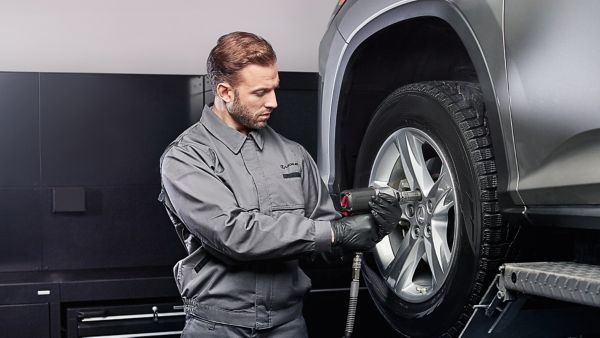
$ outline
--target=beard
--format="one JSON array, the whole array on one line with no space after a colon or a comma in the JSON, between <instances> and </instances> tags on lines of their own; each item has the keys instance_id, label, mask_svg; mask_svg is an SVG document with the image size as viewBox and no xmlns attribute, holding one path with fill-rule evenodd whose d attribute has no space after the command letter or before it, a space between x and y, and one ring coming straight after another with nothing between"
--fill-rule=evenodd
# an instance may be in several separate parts
<instances>
[{"instance_id":1,"label":"beard","mask_svg":"<svg viewBox=\"0 0 600 338\"><path fill-rule=\"evenodd\" d=\"M267 121L258 121L257 118L260 114L254 114L244 105L240 103L238 99L239 95L235 93L234 99L230 105L227 105L227 109L231 117L238 123L249 129L261 129L267 126Z\"/></svg>"}]
</instances>

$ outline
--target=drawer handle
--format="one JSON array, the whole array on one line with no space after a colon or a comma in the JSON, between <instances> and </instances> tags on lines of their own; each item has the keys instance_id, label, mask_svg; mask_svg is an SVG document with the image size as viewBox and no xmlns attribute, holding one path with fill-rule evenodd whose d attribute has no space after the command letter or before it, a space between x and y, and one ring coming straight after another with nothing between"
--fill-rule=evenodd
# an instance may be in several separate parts
<instances>
[{"instance_id":1,"label":"drawer handle","mask_svg":"<svg viewBox=\"0 0 600 338\"><path fill-rule=\"evenodd\" d=\"M51 293L51 291L49 290L38 290L37 293L40 296L50 295Z\"/></svg>"},{"instance_id":2,"label":"drawer handle","mask_svg":"<svg viewBox=\"0 0 600 338\"><path fill-rule=\"evenodd\" d=\"M152 319L156 318L154 314L144 314L122 315L117 315L109 316L105 314L103 315L99 315L94 317L90 316L79 316L80 322L97 322L117 320L147 319ZM185 316L185 312L169 312L157 314L158 318Z\"/></svg>"}]
</instances>

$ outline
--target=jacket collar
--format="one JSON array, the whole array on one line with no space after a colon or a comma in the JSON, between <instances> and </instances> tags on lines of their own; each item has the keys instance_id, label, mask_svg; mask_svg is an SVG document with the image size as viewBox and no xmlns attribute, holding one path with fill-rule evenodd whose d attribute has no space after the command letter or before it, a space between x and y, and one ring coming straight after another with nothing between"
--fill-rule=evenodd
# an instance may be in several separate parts
<instances>
[{"instance_id":1,"label":"jacket collar","mask_svg":"<svg viewBox=\"0 0 600 338\"><path fill-rule=\"evenodd\" d=\"M261 151L263 150L264 144L263 130L251 130L248 136L230 127L223 122L210 107L206 105L203 110L200 121L206 128L212 134L231 150L235 154L239 153L240 150L247 138L251 136Z\"/></svg>"}]
</instances>

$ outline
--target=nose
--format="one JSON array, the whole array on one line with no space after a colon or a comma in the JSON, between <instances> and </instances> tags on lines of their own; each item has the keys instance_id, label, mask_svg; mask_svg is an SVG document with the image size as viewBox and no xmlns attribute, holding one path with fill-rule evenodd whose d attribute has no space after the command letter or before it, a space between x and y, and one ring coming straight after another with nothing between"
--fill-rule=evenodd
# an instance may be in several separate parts
<instances>
[{"instance_id":1,"label":"nose","mask_svg":"<svg viewBox=\"0 0 600 338\"><path fill-rule=\"evenodd\" d=\"M267 97L266 100L265 105L267 108L274 109L278 106L275 91L273 90L269 92Z\"/></svg>"}]
</instances>

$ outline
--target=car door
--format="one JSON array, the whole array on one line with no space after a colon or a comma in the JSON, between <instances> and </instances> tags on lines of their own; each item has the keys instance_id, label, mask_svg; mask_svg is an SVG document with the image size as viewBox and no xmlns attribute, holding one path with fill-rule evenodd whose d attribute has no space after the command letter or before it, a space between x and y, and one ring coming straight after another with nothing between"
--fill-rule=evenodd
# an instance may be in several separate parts
<instances>
[{"instance_id":1,"label":"car door","mask_svg":"<svg viewBox=\"0 0 600 338\"><path fill-rule=\"evenodd\" d=\"M600 43L597 37L600 32L600 21L597 15L600 11L600 2L593 0L563 1L529 0L505 0L505 33L507 68L512 117L519 176L517 189L527 205L577 205L600 204L600 117L598 113L600 100Z\"/></svg>"}]
</instances>

